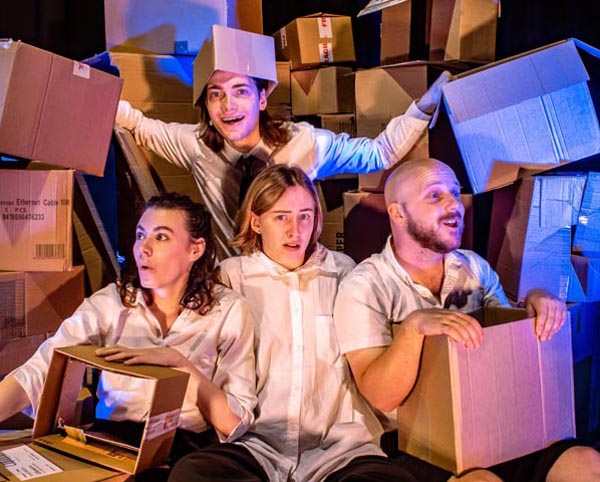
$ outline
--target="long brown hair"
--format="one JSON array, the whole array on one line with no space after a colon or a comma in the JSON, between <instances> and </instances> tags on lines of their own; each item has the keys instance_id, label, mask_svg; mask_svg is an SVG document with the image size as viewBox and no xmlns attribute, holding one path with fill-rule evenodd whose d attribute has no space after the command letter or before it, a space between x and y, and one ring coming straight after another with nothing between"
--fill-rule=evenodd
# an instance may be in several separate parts
<instances>
[{"instance_id":1,"label":"long brown hair","mask_svg":"<svg viewBox=\"0 0 600 482\"><path fill-rule=\"evenodd\" d=\"M267 145L272 148L276 148L285 145L290 139L290 135L285 126L285 120L271 118L273 117L265 110L259 112L259 128L260 136ZM209 148L215 152L219 152L224 146L224 138L211 123L211 121L206 104L207 88L205 87L198 101L197 106L199 109L200 120L205 129L201 134L201 139ZM259 92L266 91L267 83L265 80L249 77L255 84Z\"/></svg>"},{"instance_id":2,"label":"long brown hair","mask_svg":"<svg viewBox=\"0 0 600 482\"><path fill-rule=\"evenodd\" d=\"M216 256L216 246L213 238L211 224L211 216L202 204L193 202L188 196L175 193L164 193L151 198L143 208L142 213L149 209L157 209L176 210L180 211L185 215L187 231L192 239L205 239L205 250L202 256L192 265L186 286L180 302L183 307L193 310L203 315L207 313L216 303L214 296L214 288L218 281L218 272L215 268ZM152 292L142 287L140 283L138 271L133 257L129 257L124 268L120 279L117 283L120 296L124 306L131 307L135 305L137 290L142 291L148 304L152 303Z\"/></svg>"},{"instance_id":3,"label":"long brown hair","mask_svg":"<svg viewBox=\"0 0 600 482\"><path fill-rule=\"evenodd\" d=\"M236 233L230 244L241 249L244 254L249 254L262 249L262 237L251 228L251 217L252 213L259 216L270 210L290 187L299 186L305 188L310 194L314 202L315 208L314 224L310 241L307 247L307 256L314 251L322 229L322 211L315 186L300 167L279 164L270 167L261 172L254 180L250 186L239 212Z\"/></svg>"}]
</instances>

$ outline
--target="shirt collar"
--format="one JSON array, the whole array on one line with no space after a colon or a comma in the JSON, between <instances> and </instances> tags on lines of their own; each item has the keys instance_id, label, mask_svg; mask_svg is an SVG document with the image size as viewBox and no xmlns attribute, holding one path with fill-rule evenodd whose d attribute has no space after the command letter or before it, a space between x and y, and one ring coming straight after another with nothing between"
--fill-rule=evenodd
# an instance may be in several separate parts
<instances>
[{"instance_id":1,"label":"shirt collar","mask_svg":"<svg viewBox=\"0 0 600 482\"><path fill-rule=\"evenodd\" d=\"M266 145L262 138L248 153L242 153L237 150L226 142L224 142L224 146L220 153L233 165L236 165L239 160L243 157L253 156L263 161L268 162L269 159L273 150Z\"/></svg>"},{"instance_id":2,"label":"shirt collar","mask_svg":"<svg viewBox=\"0 0 600 482\"><path fill-rule=\"evenodd\" d=\"M261 251L257 251L250 255L242 256L241 260L243 274L247 276L260 275L268 275L274 277L279 277L287 275L291 271L275 262ZM292 272L299 274L303 274L315 270L321 270L327 272L336 272L335 260L332 253L322 245L318 243L315 250L304 264Z\"/></svg>"}]
</instances>

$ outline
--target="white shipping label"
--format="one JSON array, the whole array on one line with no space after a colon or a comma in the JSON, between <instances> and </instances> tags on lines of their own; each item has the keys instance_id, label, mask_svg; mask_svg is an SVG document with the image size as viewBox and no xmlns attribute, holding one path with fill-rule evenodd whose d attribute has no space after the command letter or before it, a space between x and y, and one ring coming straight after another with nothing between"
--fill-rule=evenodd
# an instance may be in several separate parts
<instances>
[{"instance_id":1,"label":"white shipping label","mask_svg":"<svg viewBox=\"0 0 600 482\"><path fill-rule=\"evenodd\" d=\"M16 477L20 480L24 481L51 474L62 472L62 469L55 465L40 454L28 446L25 445L5 450L0 452L0 463Z\"/></svg>"},{"instance_id":2,"label":"white shipping label","mask_svg":"<svg viewBox=\"0 0 600 482\"><path fill-rule=\"evenodd\" d=\"M330 42L319 43L319 47L320 63L332 63L334 60L333 56L332 43Z\"/></svg>"},{"instance_id":3,"label":"white shipping label","mask_svg":"<svg viewBox=\"0 0 600 482\"><path fill-rule=\"evenodd\" d=\"M169 412L166 412L152 417L147 420L145 431L145 440L151 440L165 433L175 430L177 427L181 409L176 409Z\"/></svg>"},{"instance_id":4,"label":"white shipping label","mask_svg":"<svg viewBox=\"0 0 600 482\"><path fill-rule=\"evenodd\" d=\"M73 75L87 79L91 78L90 77L90 71L91 67L89 65L79 62L75 61L73 67Z\"/></svg>"},{"instance_id":5,"label":"white shipping label","mask_svg":"<svg viewBox=\"0 0 600 482\"><path fill-rule=\"evenodd\" d=\"M333 38L331 17L318 17L317 20L318 24L319 38Z\"/></svg>"},{"instance_id":6,"label":"white shipping label","mask_svg":"<svg viewBox=\"0 0 600 482\"><path fill-rule=\"evenodd\" d=\"M284 27L280 29L281 37L281 48L283 49L287 48L288 43L287 42L286 28Z\"/></svg>"}]
</instances>

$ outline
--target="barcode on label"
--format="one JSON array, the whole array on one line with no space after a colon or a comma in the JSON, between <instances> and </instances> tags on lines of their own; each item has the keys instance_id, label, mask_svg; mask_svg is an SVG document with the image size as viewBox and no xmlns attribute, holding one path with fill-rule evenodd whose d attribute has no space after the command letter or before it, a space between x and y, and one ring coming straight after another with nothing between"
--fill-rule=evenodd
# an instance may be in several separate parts
<instances>
[{"instance_id":1,"label":"barcode on label","mask_svg":"<svg viewBox=\"0 0 600 482\"><path fill-rule=\"evenodd\" d=\"M0 464L4 466L5 467L14 466L16 465L14 461L3 452L0 452Z\"/></svg>"},{"instance_id":2,"label":"barcode on label","mask_svg":"<svg viewBox=\"0 0 600 482\"><path fill-rule=\"evenodd\" d=\"M65 244L36 244L35 247L35 259L65 259Z\"/></svg>"}]
</instances>

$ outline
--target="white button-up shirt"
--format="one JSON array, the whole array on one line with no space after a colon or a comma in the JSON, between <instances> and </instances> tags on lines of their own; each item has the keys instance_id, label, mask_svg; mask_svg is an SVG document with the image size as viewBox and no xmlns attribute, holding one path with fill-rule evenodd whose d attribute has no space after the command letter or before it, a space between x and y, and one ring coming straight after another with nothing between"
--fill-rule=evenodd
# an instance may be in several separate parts
<instances>
[{"instance_id":1,"label":"white button-up shirt","mask_svg":"<svg viewBox=\"0 0 600 482\"><path fill-rule=\"evenodd\" d=\"M342 353L368 348L389 346L392 342L392 323L404 320L409 314L418 309L441 308L456 310L467 313L474 311L484 306L510 306L499 280L498 276L486 261L474 252L467 250L455 250L445 256L444 263L444 278L439 300L429 289L413 281L395 257L390 237L383 251L368 258L359 264L341 283L335 306L335 326ZM382 420L387 429L396 428L395 411L386 414Z\"/></svg>"},{"instance_id":2,"label":"white button-up shirt","mask_svg":"<svg viewBox=\"0 0 600 482\"><path fill-rule=\"evenodd\" d=\"M278 265L261 252L225 260L221 265L224 281L248 299L256 325L258 402L256 423L239 442L247 447L273 481L317 481L361 455L384 455L377 446L382 428L368 406L359 395L351 377L348 366L340 353L333 324L333 306L339 280L355 265L350 258L340 253L329 251L320 245L308 261L298 269L290 271Z\"/></svg>"},{"instance_id":3,"label":"white button-up shirt","mask_svg":"<svg viewBox=\"0 0 600 482\"><path fill-rule=\"evenodd\" d=\"M219 302L205 316L188 309L183 310L164 338L158 321L145 303L142 293L138 292L136 307L128 308L123 306L115 284L110 284L85 300L72 316L63 322L54 336L45 341L26 363L11 373L24 389L31 402L30 414L34 417L54 347L91 343L100 346L119 345L130 348L170 347L180 352L205 376L225 392L229 406L242 420L228 438L221 436L222 440L234 440L246 431L253 420L253 410L256 404L253 325L246 301L233 291L223 287L217 287L216 298ZM99 417L115 420L142 421L147 417L153 381L111 373L102 373L98 394L100 400L96 410ZM197 432L202 431L210 427L197 407L197 384L191 377L186 391L178 427Z\"/></svg>"},{"instance_id":4,"label":"white button-up shirt","mask_svg":"<svg viewBox=\"0 0 600 482\"><path fill-rule=\"evenodd\" d=\"M207 147L200 138L203 126L193 124L167 123L158 120L147 118L139 110L131 108L128 102L121 101L116 122L131 131L137 143L154 152L168 161L191 172L194 177L203 201L212 215L215 223L215 235L221 255L230 256L239 253L227 243L234 235L235 220L239 206L239 195L242 172L235 166L242 154L225 143L225 148L217 154ZM335 134L328 130L318 129L307 123L286 123L291 139L286 145L275 151L261 141L248 155L277 164L293 164L303 169L311 179L320 178L342 173L365 173L382 170L392 166L406 155L427 127L430 116L422 113L413 102L405 114L392 119L384 131L373 140L366 138L350 138L347 133Z\"/></svg>"}]
</instances>

